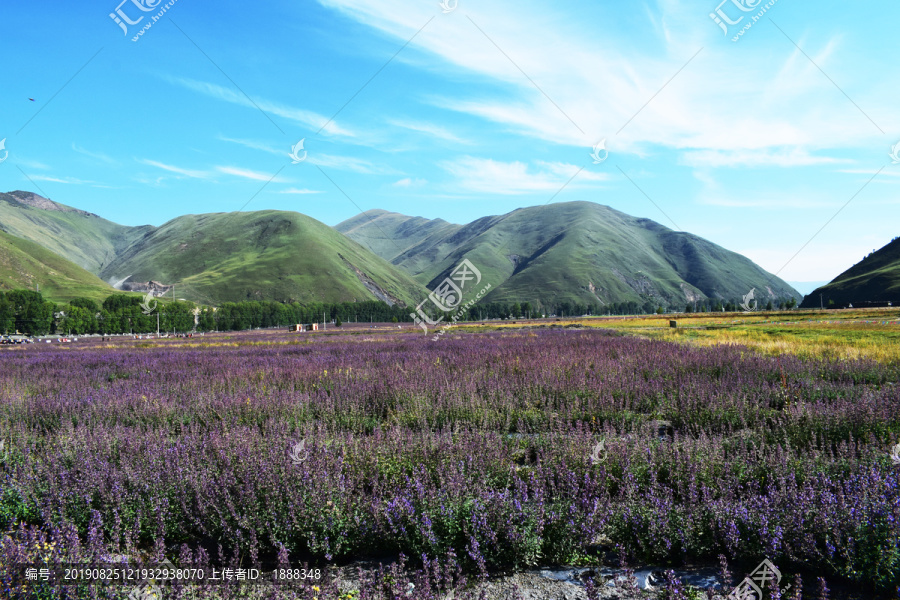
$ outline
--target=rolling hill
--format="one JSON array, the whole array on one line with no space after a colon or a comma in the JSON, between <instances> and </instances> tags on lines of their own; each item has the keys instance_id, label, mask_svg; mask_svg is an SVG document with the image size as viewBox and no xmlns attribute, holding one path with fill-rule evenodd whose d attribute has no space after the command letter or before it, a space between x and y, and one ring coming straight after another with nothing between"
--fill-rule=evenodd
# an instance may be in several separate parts
<instances>
[{"instance_id":1,"label":"rolling hill","mask_svg":"<svg viewBox=\"0 0 900 600\"><path fill-rule=\"evenodd\" d=\"M0 192L0 230L20 238L34 242L91 272L96 274L122 251L148 231L154 229L150 226L138 227L126 227L106 220L96 215L57 203L30 192L14 191L5 194Z\"/></svg>"},{"instance_id":2,"label":"rolling hill","mask_svg":"<svg viewBox=\"0 0 900 600\"><path fill-rule=\"evenodd\" d=\"M815 290L805 298L801 306L805 308L818 308L823 302L827 307L831 301L838 307L845 307L849 304L859 307L865 307L870 303L883 305L890 301L894 306L900 305L900 238L896 238L887 245L871 254L827 284Z\"/></svg>"},{"instance_id":3,"label":"rolling hill","mask_svg":"<svg viewBox=\"0 0 900 600\"><path fill-rule=\"evenodd\" d=\"M176 285L176 296L208 304L245 300L265 300L311 302L347 302L379 299L391 304L415 304L424 293L423 287L403 272L321 222L298 213L271 210L246 213L219 213L182 216L148 232L100 271L103 279L121 281L132 289L143 289L129 284L153 281Z\"/></svg>"},{"instance_id":4,"label":"rolling hill","mask_svg":"<svg viewBox=\"0 0 900 600\"><path fill-rule=\"evenodd\" d=\"M401 270L322 223L298 213L271 211L181 216L159 227L149 226L129 227L110 222L96 215L54 202L31 192L16 191L0 195L0 230L20 239L18 249L25 240L32 243L26 252L37 259L32 263L22 262L22 256L17 254L15 285L32 288L36 282L49 291L49 283L41 276L50 251L121 289L169 291L174 285L177 297L213 306L228 301L253 300L344 302L380 299L390 304L416 304L428 291ZM92 275L83 295L97 297L96 284L109 292L114 291Z\"/></svg>"},{"instance_id":5,"label":"rolling hill","mask_svg":"<svg viewBox=\"0 0 900 600\"><path fill-rule=\"evenodd\" d=\"M482 218L463 226L374 210L337 225L337 229L400 267L429 288L442 281L463 258L469 259L493 288L485 301L535 301L548 304L564 301L602 305L630 301L639 303L652 302L679 308L690 302L712 299L738 299L755 288L757 301L802 296L789 285L743 257L695 235L673 231L651 220L633 217L605 206L587 202L573 202L519 209L505 215Z\"/></svg>"},{"instance_id":6,"label":"rolling hill","mask_svg":"<svg viewBox=\"0 0 900 600\"><path fill-rule=\"evenodd\" d=\"M0 231L0 290L25 289L39 289L45 299L60 303L64 303L78 297L90 298L99 302L115 291L100 279L77 265L33 242L19 238Z\"/></svg>"}]
</instances>

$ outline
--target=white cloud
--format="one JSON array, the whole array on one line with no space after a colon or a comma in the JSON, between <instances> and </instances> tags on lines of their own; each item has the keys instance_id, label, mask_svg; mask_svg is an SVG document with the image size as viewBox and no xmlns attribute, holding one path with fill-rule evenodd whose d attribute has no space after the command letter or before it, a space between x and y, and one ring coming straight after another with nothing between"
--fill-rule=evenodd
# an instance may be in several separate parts
<instances>
[{"instance_id":1,"label":"white cloud","mask_svg":"<svg viewBox=\"0 0 900 600\"><path fill-rule=\"evenodd\" d=\"M650 143L676 149L736 152L734 156L699 155L692 160L742 161L741 154L772 150L776 161L782 148L800 148L781 157L803 164L818 164L829 159L812 156L812 152L868 146L881 132L788 40L778 39L760 55L736 44L722 45L721 32L694 3L665 0L654 4L655 16L644 35L664 42L643 44L640 30L617 31L615 19L581 22L564 6L521 0L514 11L507 4L490 2L467 5L465 17L456 13L424 28L398 58L435 71L451 67L498 84L497 91L472 92L472 86L429 99L436 106L486 119L520 135L562 145L587 146L606 136L624 152L636 152ZM861 81L840 60L840 37L827 35L795 38L806 53L836 81L856 80L857 87L847 91L883 129L900 129L900 118L886 93L876 96L878 81ZM432 16L431 6L412 6L407 0L318 0L323 4L405 42ZM437 60L420 59L412 49L420 49ZM882 66L893 74L897 70L881 60ZM754 30L754 36L766 36L766 32Z\"/></svg>"},{"instance_id":2,"label":"white cloud","mask_svg":"<svg viewBox=\"0 0 900 600\"><path fill-rule=\"evenodd\" d=\"M217 166L211 171L205 170L189 169L146 159L138 159L138 162L174 173L183 177L206 180L214 180L216 173L219 173L258 181L275 182L284 183L290 181L284 178L275 177L271 174L260 172L238 167L230 166ZM161 179L157 179L153 184L158 185Z\"/></svg>"},{"instance_id":3,"label":"white cloud","mask_svg":"<svg viewBox=\"0 0 900 600\"><path fill-rule=\"evenodd\" d=\"M207 171L188 169L151 160L145 159L137 159L140 163L162 169L186 177L200 179L210 179L213 174Z\"/></svg>"},{"instance_id":4,"label":"white cloud","mask_svg":"<svg viewBox=\"0 0 900 600\"><path fill-rule=\"evenodd\" d=\"M366 174L397 174L398 172L394 169L377 166L366 160L353 157L324 154L309 154L308 162L321 167L332 168Z\"/></svg>"},{"instance_id":5,"label":"white cloud","mask_svg":"<svg viewBox=\"0 0 900 600\"><path fill-rule=\"evenodd\" d=\"M295 194L300 195L311 194L315 194L324 193L321 191L315 190L292 188L278 191L275 193L282 194Z\"/></svg>"},{"instance_id":6,"label":"white cloud","mask_svg":"<svg viewBox=\"0 0 900 600\"><path fill-rule=\"evenodd\" d=\"M73 143L72 148L75 152L110 165L115 165L119 164L119 161L103 153L89 151Z\"/></svg>"},{"instance_id":7,"label":"white cloud","mask_svg":"<svg viewBox=\"0 0 900 600\"><path fill-rule=\"evenodd\" d=\"M289 154L288 150L280 149L266 143L253 140L237 139L219 136L219 140L231 143L238 144L251 149L260 150L275 155L281 156L287 158Z\"/></svg>"},{"instance_id":8,"label":"white cloud","mask_svg":"<svg viewBox=\"0 0 900 600\"><path fill-rule=\"evenodd\" d=\"M580 166L567 163L539 161L539 160L534 163L541 166L567 180L577 173L577 177L573 180L572 184L579 184L585 181L607 181L611 179L610 174L603 172L592 171L590 167L584 168Z\"/></svg>"},{"instance_id":9,"label":"white cloud","mask_svg":"<svg viewBox=\"0 0 900 600\"><path fill-rule=\"evenodd\" d=\"M409 121L393 120L388 120L390 124L395 126L426 134L442 140L465 144L471 143L462 139L447 129L438 125L430 123Z\"/></svg>"},{"instance_id":10,"label":"white cloud","mask_svg":"<svg viewBox=\"0 0 900 600\"><path fill-rule=\"evenodd\" d=\"M807 150L797 147L789 148L773 149L711 150L688 151L682 154L681 163L693 167L791 167L849 163L854 162L849 159L842 159L824 156L813 156Z\"/></svg>"},{"instance_id":11,"label":"white cloud","mask_svg":"<svg viewBox=\"0 0 900 600\"><path fill-rule=\"evenodd\" d=\"M162 176L154 178L140 177L136 177L135 180L138 183L145 185L156 187L160 187L166 178Z\"/></svg>"},{"instance_id":12,"label":"white cloud","mask_svg":"<svg viewBox=\"0 0 900 600\"><path fill-rule=\"evenodd\" d=\"M900 168L893 168L895 169L885 168L880 171L877 169L863 169L859 168L853 169L842 169L837 172L844 173L865 175L867 180L876 175L877 174L873 182L893 183L900 183L900 181L895 181L892 179L900 178Z\"/></svg>"},{"instance_id":13,"label":"white cloud","mask_svg":"<svg viewBox=\"0 0 900 600\"><path fill-rule=\"evenodd\" d=\"M407 177L397 181L392 184L392 186L397 187L409 188L412 187L420 187L427 184L427 180L415 178L415 179Z\"/></svg>"},{"instance_id":14,"label":"white cloud","mask_svg":"<svg viewBox=\"0 0 900 600\"><path fill-rule=\"evenodd\" d=\"M15 162L20 166L30 169L48 170L52 168L44 163L37 161L30 160L21 158L17 156Z\"/></svg>"},{"instance_id":15,"label":"white cloud","mask_svg":"<svg viewBox=\"0 0 900 600\"><path fill-rule=\"evenodd\" d=\"M578 179L585 174L585 179L594 181L607 179L605 175L593 173L586 170L578 171L582 167L561 163L538 162L543 170L535 170L525 163L519 162L504 162L468 156L464 156L456 160L440 162L440 166L454 177L456 185L463 189L475 192L491 193L505 195L513 195L539 192L554 193L559 191L572 179L568 185L573 188L578 186Z\"/></svg>"},{"instance_id":16,"label":"white cloud","mask_svg":"<svg viewBox=\"0 0 900 600\"><path fill-rule=\"evenodd\" d=\"M308 110L292 107L276 102L258 98L250 100L241 92L214 84L191 79L165 76L165 79L172 83L202 94L230 103L260 110L266 113L270 113L303 125L317 132L321 127L323 132L346 137L354 137L354 133L338 125L323 115Z\"/></svg>"},{"instance_id":17,"label":"white cloud","mask_svg":"<svg viewBox=\"0 0 900 600\"><path fill-rule=\"evenodd\" d=\"M29 178L33 180L57 183L77 185L90 184L95 184L96 182L69 177L57 177L42 175L31 175Z\"/></svg>"},{"instance_id":18,"label":"white cloud","mask_svg":"<svg viewBox=\"0 0 900 600\"><path fill-rule=\"evenodd\" d=\"M274 176L274 174L270 174L237 167L225 166L217 166L216 169L219 172L230 175L258 181L283 183L288 181L286 179Z\"/></svg>"}]
</instances>

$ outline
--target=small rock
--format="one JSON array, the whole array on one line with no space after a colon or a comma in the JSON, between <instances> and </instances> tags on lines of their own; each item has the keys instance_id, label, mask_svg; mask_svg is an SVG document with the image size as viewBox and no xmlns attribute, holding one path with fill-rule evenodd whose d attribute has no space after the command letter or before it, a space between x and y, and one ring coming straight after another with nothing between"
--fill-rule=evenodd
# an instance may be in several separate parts
<instances>
[{"instance_id":1,"label":"small rock","mask_svg":"<svg viewBox=\"0 0 900 600\"><path fill-rule=\"evenodd\" d=\"M670 421L664 420L657 420L655 424L657 431L657 438L665 440L671 440L674 435L674 429Z\"/></svg>"}]
</instances>

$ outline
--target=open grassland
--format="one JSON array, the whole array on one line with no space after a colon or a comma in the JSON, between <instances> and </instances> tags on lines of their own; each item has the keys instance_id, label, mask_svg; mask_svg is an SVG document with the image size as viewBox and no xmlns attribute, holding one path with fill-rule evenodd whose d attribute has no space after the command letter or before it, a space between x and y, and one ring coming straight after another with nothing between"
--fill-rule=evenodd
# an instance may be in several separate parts
<instances>
[{"instance_id":1,"label":"open grassland","mask_svg":"<svg viewBox=\"0 0 900 600\"><path fill-rule=\"evenodd\" d=\"M17 565L165 558L179 566L320 567L371 558L409 557L406 570L373 571L349 585L327 576L265 591L267 598L331 599L356 590L358 598L442 598L453 587L458 599L471 597L466 583L499 571L545 565L717 563L721 554L741 574L767 557L792 576L802 575L810 595L817 576L887 596L900 584L900 487L890 451L900 438L900 387L897 367L868 360L836 361L760 354L741 346L700 347L592 329L453 332L436 343L422 333L365 331L295 335L267 332L214 335L202 338L20 347L0 351L0 532L0 584L11 598L125 597L131 588L114 585L61 589L16 581ZM250 592L233 586L176 586L166 586L166 598L246 598Z\"/></svg>"},{"instance_id":2,"label":"open grassland","mask_svg":"<svg viewBox=\"0 0 900 600\"><path fill-rule=\"evenodd\" d=\"M900 309L874 309L851 310L766 312L714 314L688 314L624 317L599 317L546 320L531 323L526 321L491 323L487 327L511 328L548 326L609 328L651 339L691 343L700 346L714 346L724 344L738 344L772 356L788 353L809 359L822 358L839 360L854 359L868 359L891 365L900 365ZM677 328L670 328L670 320L677 320Z\"/></svg>"}]
</instances>

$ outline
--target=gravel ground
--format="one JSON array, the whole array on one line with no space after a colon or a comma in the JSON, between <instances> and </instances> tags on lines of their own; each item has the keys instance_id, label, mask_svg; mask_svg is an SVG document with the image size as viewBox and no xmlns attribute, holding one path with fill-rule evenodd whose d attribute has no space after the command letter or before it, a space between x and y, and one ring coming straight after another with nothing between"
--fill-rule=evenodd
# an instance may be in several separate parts
<instances>
[{"instance_id":1,"label":"gravel ground","mask_svg":"<svg viewBox=\"0 0 900 600\"><path fill-rule=\"evenodd\" d=\"M661 588L663 574L661 570L644 569L634 572L634 586L628 586L624 570L607 568L548 568L507 575L493 577L486 581L474 585L470 592L481 593L488 600L588 600L585 583L590 577L598 589L598 597L604 599L643 598L649 600L657 596ZM685 583L705 589L719 584L714 568L700 568L691 570L676 570L675 574ZM338 576L344 589L354 589L355 570L351 567ZM454 600L455 594L448 594L444 600Z\"/></svg>"}]
</instances>

